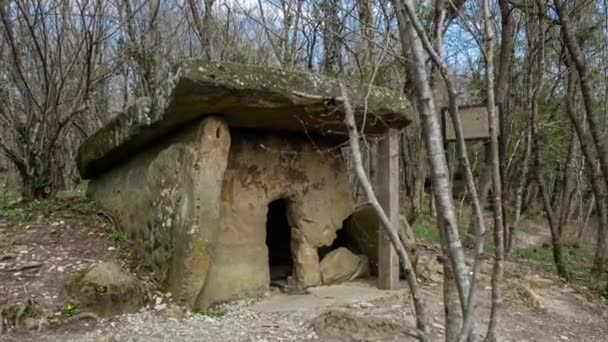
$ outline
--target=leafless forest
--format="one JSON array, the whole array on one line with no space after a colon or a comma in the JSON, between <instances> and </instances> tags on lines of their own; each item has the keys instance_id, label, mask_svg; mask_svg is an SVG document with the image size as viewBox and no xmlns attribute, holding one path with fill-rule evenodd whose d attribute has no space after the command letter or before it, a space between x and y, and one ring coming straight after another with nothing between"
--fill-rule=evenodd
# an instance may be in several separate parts
<instances>
[{"instance_id":1,"label":"leafless forest","mask_svg":"<svg viewBox=\"0 0 608 342\"><path fill-rule=\"evenodd\" d=\"M608 2L596 0L198 0L0 0L0 207L19 200L28 201L45 200L84 187L75 165L75 155L81 142L140 96L154 96L166 73L179 59L192 58L259 65L334 76L346 84L374 84L400 91L414 104L413 122L400 134L401 198L409 222L431 212L438 223L445 270L446 340L467 341L479 333L492 342L501 319L503 260L516 249L515 238L525 217L541 217L551 236L549 248L553 269L563 280L573 277L566 254L583 244L592 253L585 270L599 285L597 291L608 293L605 282L608 253L608 138ZM374 200L367 179L374 174L374 141L352 127L350 147L356 148L360 197ZM479 264L485 257L493 260L490 326L480 326L473 310L477 296ZM458 108L468 105L486 105L490 139L465 142ZM440 112L443 107L455 129L456 143L443 144ZM428 327L419 295L414 296L419 340L425 340ZM575 227L575 239L563 240L567 227ZM409 264L407 252L398 246L402 264ZM410 293L416 293L416 277L409 278ZM580 237L593 228L593 243ZM351 98L344 91L345 106L362 99Z\"/></svg>"}]
</instances>

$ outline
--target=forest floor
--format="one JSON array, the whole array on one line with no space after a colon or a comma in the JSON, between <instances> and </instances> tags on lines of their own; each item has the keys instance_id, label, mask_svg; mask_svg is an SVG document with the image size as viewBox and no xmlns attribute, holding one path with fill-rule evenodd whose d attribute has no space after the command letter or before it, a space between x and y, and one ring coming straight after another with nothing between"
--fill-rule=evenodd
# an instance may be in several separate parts
<instances>
[{"instance_id":1,"label":"forest floor","mask_svg":"<svg viewBox=\"0 0 608 342\"><path fill-rule=\"evenodd\" d=\"M4 321L0 326L0 341L292 341L394 341L415 340L410 336L414 325L411 302L404 281L398 291L379 291L374 288L374 279L364 279L342 285L309 289L306 294L288 295L272 290L264 298L238 301L204 312L192 313L166 302L148 278L122 234L115 230L115 223L111 216L81 198L67 198L48 202L37 202L0 208L0 312ZM554 275L548 243L548 229L540 218L526 221L517 237L513 254L505 263L504 299L499 333L501 341L608 341L608 306L598 291L605 283L590 276L587 268L590 263L590 249L567 247L566 252L569 269L575 277L568 283ZM140 312L107 319L100 319L76 315L68 310L64 289L66 281L91 265L101 261L112 261L131 271L146 284L148 303ZM418 253L421 290L426 306L432 341L441 340L444 331L443 308L442 266L438 260L437 236L430 217L413 224L419 243ZM491 264L487 259L483 264L477 314L480 319L480 333L485 333L489 316ZM9 331L8 319L18 317L25 322L25 329ZM588 246L593 234L592 230L582 240L581 246ZM488 243L487 250L491 253L492 245Z\"/></svg>"}]
</instances>

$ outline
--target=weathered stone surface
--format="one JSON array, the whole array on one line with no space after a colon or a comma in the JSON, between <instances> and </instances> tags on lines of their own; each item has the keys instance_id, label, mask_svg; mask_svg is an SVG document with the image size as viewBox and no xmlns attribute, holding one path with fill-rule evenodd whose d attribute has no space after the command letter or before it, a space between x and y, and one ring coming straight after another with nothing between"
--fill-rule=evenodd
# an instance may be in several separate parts
<instances>
[{"instance_id":1,"label":"weathered stone surface","mask_svg":"<svg viewBox=\"0 0 608 342\"><path fill-rule=\"evenodd\" d=\"M341 96L337 80L323 76L248 65L188 60L178 65L153 97L140 99L112 121L86 140L79 150L77 162L81 175L85 178L95 177L156 139L195 119L208 115L222 115L230 127L236 127L286 131L305 131L311 133L324 133L345 132L341 102L332 99ZM356 105L357 122L366 124L365 133L381 133L388 127L401 128L409 123L408 115L411 109L406 100L397 93L382 87L352 87L351 96ZM297 95L303 93L321 97L313 100Z\"/></svg>"},{"instance_id":2,"label":"weathered stone surface","mask_svg":"<svg viewBox=\"0 0 608 342\"><path fill-rule=\"evenodd\" d=\"M341 247L328 253L323 259L320 264L322 282L326 285L338 283L351 279L357 272L363 260L358 256L349 251L347 248Z\"/></svg>"},{"instance_id":3,"label":"weathered stone surface","mask_svg":"<svg viewBox=\"0 0 608 342\"><path fill-rule=\"evenodd\" d=\"M368 204L358 207L346 221L344 227L349 246L355 252L363 254L369 257L373 270L377 270L378 260L378 229L380 229L380 222L372 206ZM399 235L411 257L415 255L415 238L413 232L409 229L407 224L404 222L405 218L401 216L401 222ZM416 260L412 260L413 265Z\"/></svg>"},{"instance_id":4,"label":"weathered stone surface","mask_svg":"<svg viewBox=\"0 0 608 342\"><path fill-rule=\"evenodd\" d=\"M176 300L183 305L193 305L205 281L218 230L220 213L220 198L230 145L230 134L224 121L215 117L208 117L169 138L160 144L146 150L89 183L88 196L97 201L117 217L128 236L135 241L135 247L148 267L152 269L158 281L165 284Z\"/></svg>"},{"instance_id":5,"label":"weathered stone surface","mask_svg":"<svg viewBox=\"0 0 608 342\"><path fill-rule=\"evenodd\" d=\"M104 262L93 266L88 270L77 277L67 285L66 289L69 297L74 301L79 309L83 311L89 311L105 317L119 314L136 312L142 304L142 291L139 282L135 277L124 271L116 264L109 262Z\"/></svg>"},{"instance_id":6,"label":"weathered stone surface","mask_svg":"<svg viewBox=\"0 0 608 342\"><path fill-rule=\"evenodd\" d=\"M304 134L268 134L246 130L232 130L232 144L221 197L220 229L211 267L197 304L201 307L235 298L261 295L269 289L269 274L268 253L265 241L268 204L283 197L287 203L287 217L291 232L291 243L293 258L293 277L300 287L305 287L322 284L317 248L331 244L336 237L336 232L342 225L343 220L352 212L354 206L349 186L346 164L339 153L325 152L331 144L324 140L313 141Z\"/></svg>"},{"instance_id":7,"label":"weathered stone surface","mask_svg":"<svg viewBox=\"0 0 608 342\"><path fill-rule=\"evenodd\" d=\"M410 339L402 322L395 322L383 317L367 316L359 315L342 310L333 309L325 312L313 319L311 324L321 340L326 341L405 341Z\"/></svg>"},{"instance_id":8,"label":"weathered stone surface","mask_svg":"<svg viewBox=\"0 0 608 342\"><path fill-rule=\"evenodd\" d=\"M349 187L346 163L339 153L331 151L332 141L325 139L312 140L304 134L269 134L247 130L228 130L224 121L215 117L207 117L145 150L89 183L88 195L116 216L146 264L181 304L190 307L205 307L211 304L237 298L261 295L268 290L269 282L268 250L265 241L268 203L280 198L286 199L294 263L293 277L298 286L304 287L322 284L317 249L332 243L343 221L352 211L354 206Z\"/></svg>"}]
</instances>

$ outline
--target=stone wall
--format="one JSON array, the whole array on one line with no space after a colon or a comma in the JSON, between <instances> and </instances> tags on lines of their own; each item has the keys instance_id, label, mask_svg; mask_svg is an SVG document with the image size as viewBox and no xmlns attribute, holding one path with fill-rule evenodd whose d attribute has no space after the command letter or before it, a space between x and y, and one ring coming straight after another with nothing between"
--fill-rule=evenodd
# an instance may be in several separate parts
<instances>
[{"instance_id":1,"label":"stone wall","mask_svg":"<svg viewBox=\"0 0 608 342\"><path fill-rule=\"evenodd\" d=\"M265 241L265 221L269 203L279 197L287 200L294 258L294 278L302 286L318 285L321 281L317 248L324 245L330 245L343 221L353 210L345 164L339 153L327 140L312 141L303 134L288 135L240 130L230 132L223 119L207 117L133 156L90 182L88 194L117 217L146 264L183 305L204 307L216 302L264 293L268 288L268 259Z\"/></svg>"},{"instance_id":2,"label":"stone wall","mask_svg":"<svg viewBox=\"0 0 608 342\"><path fill-rule=\"evenodd\" d=\"M291 245L294 256L294 280L303 287L321 284L321 279L317 248L332 243L344 220L352 213L353 203L347 177L346 165L338 149L323 153L318 150L329 150L333 145L313 142L303 135L294 134L286 135L241 131L232 131L232 145L222 191L220 229L215 253L206 284L198 304L204 306L216 301L223 301L233 298L261 294L268 290L268 257L265 241L268 204L277 199L284 198L287 202L287 215L291 231Z\"/></svg>"},{"instance_id":3,"label":"stone wall","mask_svg":"<svg viewBox=\"0 0 608 342\"><path fill-rule=\"evenodd\" d=\"M135 241L135 247L146 265L152 269L157 280L166 284L167 289L183 304L192 306L205 281L212 254L219 221L219 199L230 146L230 133L222 119L208 117L158 144L134 156L130 160L115 167L89 183L88 195L117 216L129 238Z\"/></svg>"}]
</instances>

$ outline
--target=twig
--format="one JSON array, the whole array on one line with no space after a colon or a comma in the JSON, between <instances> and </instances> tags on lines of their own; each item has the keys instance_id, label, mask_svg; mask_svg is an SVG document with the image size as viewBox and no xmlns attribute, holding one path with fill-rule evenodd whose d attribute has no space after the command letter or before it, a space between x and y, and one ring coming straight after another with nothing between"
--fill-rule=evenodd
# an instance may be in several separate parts
<instances>
[{"instance_id":1,"label":"twig","mask_svg":"<svg viewBox=\"0 0 608 342\"><path fill-rule=\"evenodd\" d=\"M38 268L44 265L44 263L30 263L32 264L28 264L19 266L4 270L6 272L12 272L29 270L33 269Z\"/></svg>"},{"instance_id":2,"label":"twig","mask_svg":"<svg viewBox=\"0 0 608 342\"><path fill-rule=\"evenodd\" d=\"M357 177L370 203L380 219L381 225L388 236L399 257L412 298L416 315L416 324L419 332L417 337L421 341L427 341L426 331L426 321L423 301L418 291L418 286L411 262L407 253L396 231L392 229L392 225L388 217L378 201L363 166L359 142L360 137L355 121L354 111L348 98L346 89L342 83L340 83L345 113L344 122L349 133L349 141L353 160ZM398 191L398 189L393 189L393 191Z\"/></svg>"},{"instance_id":3,"label":"twig","mask_svg":"<svg viewBox=\"0 0 608 342\"><path fill-rule=\"evenodd\" d=\"M98 321L100 320L100 318L97 314L90 312L84 312L73 316L66 319L66 322L71 322L80 320L87 319Z\"/></svg>"}]
</instances>

